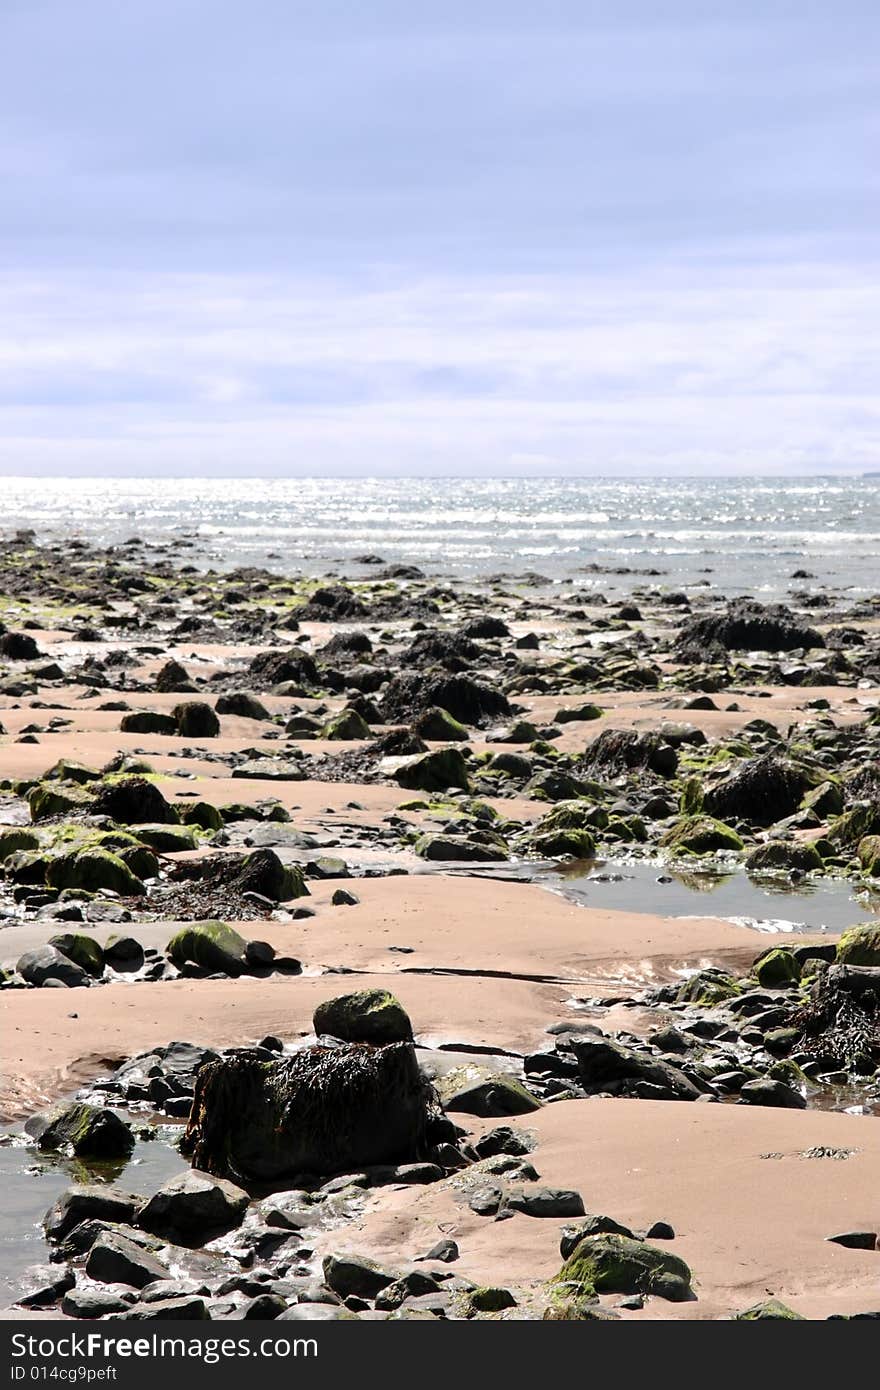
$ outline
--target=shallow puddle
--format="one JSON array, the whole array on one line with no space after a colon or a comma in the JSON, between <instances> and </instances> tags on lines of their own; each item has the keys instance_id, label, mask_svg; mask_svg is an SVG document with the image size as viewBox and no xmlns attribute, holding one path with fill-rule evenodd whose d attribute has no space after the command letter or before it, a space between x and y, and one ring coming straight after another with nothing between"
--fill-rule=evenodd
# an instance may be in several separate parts
<instances>
[{"instance_id":1,"label":"shallow puddle","mask_svg":"<svg viewBox=\"0 0 880 1390\"><path fill-rule=\"evenodd\" d=\"M74 1184L111 1183L128 1192L147 1195L188 1165L171 1143L161 1138L137 1142L131 1158L123 1163L85 1163L78 1159L40 1153L33 1147L20 1142L20 1129L4 1129L0 1146L0 1188L4 1195L0 1207L0 1307L7 1307L31 1288L33 1281L25 1277L30 1267L47 1262L48 1252L41 1226L43 1216L65 1189Z\"/></svg>"},{"instance_id":2,"label":"shallow puddle","mask_svg":"<svg viewBox=\"0 0 880 1390\"><path fill-rule=\"evenodd\" d=\"M842 878L812 878L794 884L785 879L753 879L740 870L729 872L708 869L683 868L640 861L595 861L545 871L537 880L560 890L564 895L587 906L680 917L717 917L764 932L836 933L880 913L880 893L854 893L852 883Z\"/></svg>"}]
</instances>

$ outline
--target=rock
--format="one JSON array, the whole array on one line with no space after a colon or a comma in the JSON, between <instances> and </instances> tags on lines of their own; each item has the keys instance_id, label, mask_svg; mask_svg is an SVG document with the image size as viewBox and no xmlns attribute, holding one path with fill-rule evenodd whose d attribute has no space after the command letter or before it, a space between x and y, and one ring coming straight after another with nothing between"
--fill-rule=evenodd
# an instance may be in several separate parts
<instances>
[{"instance_id":1,"label":"rock","mask_svg":"<svg viewBox=\"0 0 880 1390\"><path fill-rule=\"evenodd\" d=\"M42 655L35 639L27 633L7 631L0 636L0 655L10 660L20 661L37 659Z\"/></svg>"},{"instance_id":2,"label":"rock","mask_svg":"<svg viewBox=\"0 0 880 1390\"><path fill-rule=\"evenodd\" d=\"M398 785L409 790L442 791L452 788L470 789L466 762L460 751L449 747L408 758L394 769L393 775Z\"/></svg>"},{"instance_id":3,"label":"rock","mask_svg":"<svg viewBox=\"0 0 880 1390\"><path fill-rule=\"evenodd\" d=\"M602 1234L582 1239L564 1264L553 1283L573 1285L579 1293L587 1295L609 1293L654 1295L677 1303L693 1298L690 1270L683 1260L646 1243L615 1234Z\"/></svg>"},{"instance_id":4,"label":"rock","mask_svg":"<svg viewBox=\"0 0 880 1390\"><path fill-rule=\"evenodd\" d=\"M70 1105L34 1118L25 1125L27 1132L36 1136L40 1151L49 1151L70 1149L75 1156L84 1158L109 1159L128 1157L134 1146L134 1136L130 1126L108 1108L101 1108L82 1102L76 1102Z\"/></svg>"},{"instance_id":5,"label":"rock","mask_svg":"<svg viewBox=\"0 0 880 1390\"><path fill-rule=\"evenodd\" d=\"M755 1304L735 1316L735 1320L805 1320L802 1316L777 1299L771 1298Z\"/></svg>"},{"instance_id":6,"label":"rock","mask_svg":"<svg viewBox=\"0 0 880 1390\"><path fill-rule=\"evenodd\" d=\"M139 1289L156 1280L167 1278L169 1274L168 1268L148 1250L118 1232L109 1231L102 1235L92 1246L86 1261L85 1272L91 1278L102 1283L118 1283Z\"/></svg>"},{"instance_id":7,"label":"rock","mask_svg":"<svg viewBox=\"0 0 880 1390\"><path fill-rule=\"evenodd\" d=\"M815 629L798 623L782 605L765 606L753 600L740 599L730 603L722 615L693 618L683 626L675 642L679 652L694 653L697 659L705 659L706 651L716 644L727 651L765 651L774 652L824 647L824 640Z\"/></svg>"},{"instance_id":8,"label":"rock","mask_svg":"<svg viewBox=\"0 0 880 1390\"><path fill-rule=\"evenodd\" d=\"M697 855L721 852L738 852L744 848L744 843L739 835L729 827L706 815L685 816L660 837L659 846L674 855Z\"/></svg>"},{"instance_id":9,"label":"rock","mask_svg":"<svg viewBox=\"0 0 880 1390\"><path fill-rule=\"evenodd\" d=\"M436 1080L435 1085L444 1110L486 1117L524 1114L540 1109L542 1102L517 1079L509 1075L478 1066L467 1066L450 1072Z\"/></svg>"},{"instance_id":10,"label":"rock","mask_svg":"<svg viewBox=\"0 0 880 1390\"><path fill-rule=\"evenodd\" d=\"M68 933L55 936L49 939L48 945L60 952L93 977L98 978L103 974L104 962L104 953L98 942L93 938L85 934Z\"/></svg>"},{"instance_id":11,"label":"rock","mask_svg":"<svg viewBox=\"0 0 880 1390\"><path fill-rule=\"evenodd\" d=\"M435 706L422 711L413 724L413 730L420 738L430 741L448 742L465 741L469 739L468 731L464 725L452 717L447 710Z\"/></svg>"},{"instance_id":12,"label":"rock","mask_svg":"<svg viewBox=\"0 0 880 1390\"><path fill-rule=\"evenodd\" d=\"M781 1081L765 1078L761 1078L747 1082L742 1088L738 1104L743 1104L782 1108L806 1108L806 1101L803 1096Z\"/></svg>"},{"instance_id":13,"label":"rock","mask_svg":"<svg viewBox=\"0 0 880 1390\"><path fill-rule=\"evenodd\" d=\"M41 987L53 981L69 987L81 987L89 984L90 978L88 973L55 948L48 945L24 953L17 959L16 968L19 975L29 984Z\"/></svg>"},{"instance_id":14,"label":"rock","mask_svg":"<svg viewBox=\"0 0 880 1390\"><path fill-rule=\"evenodd\" d=\"M453 1239L442 1239L423 1255L415 1257L418 1261L439 1261L445 1263L451 1263L458 1259L460 1255L459 1247Z\"/></svg>"},{"instance_id":15,"label":"rock","mask_svg":"<svg viewBox=\"0 0 880 1390\"><path fill-rule=\"evenodd\" d=\"M671 1240L675 1238L675 1232L673 1227L669 1223L661 1221L657 1221L647 1230L645 1238L648 1240L654 1239Z\"/></svg>"},{"instance_id":16,"label":"rock","mask_svg":"<svg viewBox=\"0 0 880 1390\"><path fill-rule=\"evenodd\" d=\"M134 1303L127 1308L122 1316L124 1321L182 1320L187 1321L210 1320L210 1315L204 1297L191 1296L154 1301Z\"/></svg>"},{"instance_id":17,"label":"rock","mask_svg":"<svg viewBox=\"0 0 880 1390\"><path fill-rule=\"evenodd\" d=\"M847 929L840 938L837 945L836 959L838 963L850 966L880 967L880 923L865 923Z\"/></svg>"},{"instance_id":18,"label":"rock","mask_svg":"<svg viewBox=\"0 0 880 1390\"><path fill-rule=\"evenodd\" d=\"M749 854L745 861L746 870L754 873L798 870L803 873L821 871L824 862L814 845L805 842L771 841L758 847Z\"/></svg>"},{"instance_id":19,"label":"rock","mask_svg":"<svg viewBox=\"0 0 880 1390\"><path fill-rule=\"evenodd\" d=\"M471 1310L478 1313L496 1313L517 1306L517 1302L511 1291L505 1288L494 1286L479 1286L469 1291L465 1298Z\"/></svg>"},{"instance_id":20,"label":"rock","mask_svg":"<svg viewBox=\"0 0 880 1390\"><path fill-rule=\"evenodd\" d=\"M411 1021L399 1001L386 990L370 989L336 997L319 1004L314 1012L313 1025L316 1034L333 1036L347 1042L379 1045L411 1041L413 1036Z\"/></svg>"},{"instance_id":21,"label":"rock","mask_svg":"<svg viewBox=\"0 0 880 1390\"><path fill-rule=\"evenodd\" d=\"M868 877L880 878L880 835L871 835L861 838L858 847L858 856L861 867ZM4 857L0 848L0 858Z\"/></svg>"},{"instance_id":22,"label":"rock","mask_svg":"<svg viewBox=\"0 0 880 1390\"><path fill-rule=\"evenodd\" d=\"M584 1204L581 1196L577 1191L540 1187L523 1187L509 1189L504 1205L506 1209L534 1217L566 1218L584 1215Z\"/></svg>"},{"instance_id":23,"label":"rock","mask_svg":"<svg viewBox=\"0 0 880 1390\"><path fill-rule=\"evenodd\" d=\"M174 736L177 732L177 722L172 716L153 710L136 710L124 715L120 723L120 731L126 733Z\"/></svg>"},{"instance_id":24,"label":"rock","mask_svg":"<svg viewBox=\"0 0 880 1390\"><path fill-rule=\"evenodd\" d=\"M732 773L714 786L705 790L703 796L703 809L708 815L724 819L730 818L748 821L756 825L768 826L794 813L809 785L806 775L793 765L771 756L767 755L744 762Z\"/></svg>"},{"instance_id":25,"label":"rock","mask_svg":"<svg viewBox=\"0 0 880 1390\"><path fill-rule=\"evenodd\" d=\"M590 1216L578 1226L564 1228L560 1242L560 1252L563 1259L567 1259L585 1237L606 1234L614 1234L636 1240L633 1231L606 1215L595 1214Z\"/></svg>"},{"instance_id":26,"label":"rock","mask_svg":"<svg viewBox=\"0 0 880 1390\"><path fill-rule=\"evenodd\" d=\"M193 1170L170 1180L143 1205L138 1213L137 1222L144 1230L178 1244L190 1246L200 1245L239 1225L247 1208L249 1199L246 1192L228 1181Z\"/></svg>"},{"instance_id":27,"label":"rock","mask_svg":"<svg viewBox=\"0 0 880 1390\"><path fill-rule=\"evenodd\" d=\"M197 687L183 666L173 659L166 662L156 675L154 686L155 691L162 694L175 693L186 693L195 691Z\"/></svg>"},{"instance_id":28,"label":"rock","mask_svg":"<svg viewBox=\"0 0 880 1390\"><path fill-rule=\"evenodd\" d=\"M341 1254L325 1256L322 1267L325 1285L342 1298L353 1296L371 1300L395 1281L396 1276L365 1257L354 1255Z\"/></svg>"},{"instance_id":29,"label":"rock","mask_svg":"<svg viewBox=\"0 0 880 1390\"><path fill-rule=\"evenodd\" d=\"M525 1132L508 1126L499 1126L488 1131L475 1141L473 1147L479 1158L486 1158L498 1155L523 1156L533 1151L535 1147L535 1140Z\"/></svg>"},{"instance_id":30,"label":"rock","mask_svg":"<svg viewBox=\"0 0 880 1390\"><path fill-rule=\"evenodd\" d=\"M411 721L425 710L437 707L444 709L455 719L465 725L481 728L493 720L509 717L512 711L507 698L496 688L478 681L465 674L433 675L416 671L394 677L390 682L382 700L383 712L388 723Z\"/></svg>"},{"instance_id":31,"label":"rock","mask_svg":"<svg viewBox=\"0 0 880 1390\"><path fill-rule=\"evenodd\" d=\"M221 811L210 803L203 801L196 801L183 804L179 807L180 821L186 825L193 825L207 831L214 831L224 828L224 819Z\"/></svg>"},{"instance_id":32,"label":"rock","mask_svg":"<svg viewBox=\"0 0 880 1390\"><path fill-rule=\"evenodd\" d=\"M271 715L265 706L253 695L243 691L239 691L220 696L215 703L215 710L217 714L227 714L259 721L267 721L271 719Z\"/></svg>"},{"instance_id":33,"label":"rock","mask_svg":"<svg viewBox=\"0 0 880 1390\"><path fill-rule=\"evenodd\" d=\"M178 931L167 944L166 953L173 964L179 967L187 963L192 963L212 972L216 971L235 976L240 975L246 967L246 942L232 927L220 921L207 921L189 924Z\"/></svg>"},{"instance_id":34,"label":"rock","mask_svg":"<svg viewBox=\"0 0 880 1390\"><path fill-rule=\"evenodd\" d=\"M232 771L232 779L239 779L284 782L307 780L307 774L302 765L291 759L260 758L247 759L249 760L235 766Z\"/></svg>"},{"instance_id":35,"label":"rock","mask_svg":"<svg viewBox=\"0 0 880 1390\"><path fill-rule=\"evenodd\" d=\"M826 1241L840 1245L846 1248L872 1251L880 1248L878 1233L874 1231L849 1231L825 1237Z\"/></svg>"},{"instance_id":36,"label":"rock","mask_svg":"<svg viewBox=\"0 0 880 1390\"><path fill-rule=\"evenodd\" d=\"M317 667L312 657L300 650L294 648L286 651L268 650L257 653L250 663L249 673L255 684L264 689L288 682L304 687L320 687L320 679Z\"/></svg>"},{"instance_id":37,"label":"rock","mask_svg":"<svg viewBox=\"0 0 880 1390\"><path fill-rule=\"evenodd\" d=\"M4 861L17 851L38 849L40 842L38 834L28 829L15 827L8 827L0 830L0 862Z\"/></svg>"},{"instance_id":38,"label":"rock","mask_svg":"<svg viewBox=\"0 0 880 1390\"><path fill-rule=\"evenodd\" d=\"M354 906L359 904L359 898L349 890L343 888L339 888L334 891L330 902L334 906Z\"/></svg>"},{"instance_id":39,"label":"rock","mask_svg":"<svg viewBox=\"0 0 880 1390\"><path fill-rule=\"evenodd\" d=\"M166 801L158 787L145 777L137 775L126 775L100 785L93 808L97 814L104 815L119 824L131 824L176 823L180 820L176 809Z\"/></svg>"},{"instance_id":40,"label":"rock","mask_svg":"<svg viewBox=\"0 0 880 1390\"><path fill-rule=\"evenodd\" d=\"M678 765L678 756L674 749L663 742L659 735L652 733L639 733L633 730L608 729L603 730L598 737L586 750L582 759L583 765L590 770L621 773L638 768L646 768L664 777L674 776Z\"/></svg>"},{"instance_id":41,"label":"rock","mask_svg":"<svg viewBox=\"0 0 880 1390\"><path fill-rule=\"evenodd\" d=\"M588 830L560 829L544 833L536 832L529 837L527 843L528 851L533 855L543 858L567 857L577 859L591 859L595 853L595 839Z\"/></svg>"},{"instance_id":42,"label":"rock","mask_svg":"<svg viewBox=\"0 0 880 1390\"><path fill-rule=\"evenodd\" d=\"M606 1090L613 1086L625 1093L640 1095L639 1084L645 1083L661 1095L649 1090L645 1098L670 1099L693 1101L702 1093L689 1077L670 1063L627 1049L608 1038L576 1037L571 1042L581 1081L589 1088Z\"/></svg>"},{"instance_id":43,"label":"rock","mask_svg":"<svg viewBox=\"0 0 880 1390\"><path fill-rule=\"evenodd\" d=\"M65 1316L92 1320L102 1318L111 1314L127 1312L133 1298L132 1289L124 1284L120 1283L107 1288L85 1287L74 1288L67 1292L62 1300L61 1309Z\"/></svg>"},{"instance_id":44,"label":"rock","mask_svg":"<svg viewBox=\"0 0 880 1390\"><path fill-rule=\"evenodd\" d=\"M153 850L163 854L188 852L196 849L199 845L192 829L184 825L144 824L138 826L138 839Z\"/></svg>"},{"instance_id":45,"label":"rock","mask_svg":"<svg viewBox=\"0 0 880 1390\"><path fill-rule=\"evenodd\" d=\"M49 861L46 873L46 881L49 886L62 889L79 889L90 893L106 890L113 892L122 897L142 897L146 891L144 883L133 872L120 856L107 849L96 847L81 850L73 854L60 856Z\"/></svg>"},{"instance_id":46,"label":"rock","mask_svg":"<svg viewBox=\"0 0 880 1390\"><path fill-rule=\"evenodd\" d=\"M558 709L552 721L557 724L563 724L575 722L590 722L602 717L603 710L595 704L586 704L575 707L565 707Z\"/></svg>"},{"instance_id":47,"label":"rock","mask_svg":"<svg viewBox=\"0 0 880 1390\"><path fill-rule=\"evenodd\" d=\"M430 1093L422 1077L412 1043L400 1042L381 1047L359 1044L305 1048L274 1062L257 1061L244 1056L227 1057L203 1067L198 1075L190 1119L181 1149L199 1170L241 1181L273 1180L303 1173L328 1174L351 1171L353 1167L415 1159L422 1150L430 1114Z\"/></svg>"},{"instance_id":48,"label":"rock","mask_svg":"<svg viewBox=\"0 0 880 1390\"><path fill-rule=\"evenodd\" d=\"M417 856L430 862L466 862L471 863L504 862L509 858L509 854L500 844L488 843L483 839L470 839L463 836L441 835L427 833L418 837L413 847Z\"/></svg>"},{"instance_id":49,"label":"rock","mask_svg":"<svg viewBox=\"0 0 880 1390\"><path fill-rule=\"evenodd\" d=\"M70 1269L66 1268L62 1271L54 1273L51 1269L47 1269L45 1281L39 1284L27 1294L18 1299L15 1306L26 1308L40 1308L56 1304L66 1292L73 1288L75 1283L75 1276Z\"/></svg>"},{"instance_id":50,"label":"rock","mask_svg":"<svg viewBox=\"0 0 880 1390\"><path fill-rule=\"evenodd\" d=\"M753 964L753 972L758 983L763 988L784 988L799 981L801 976L801 966L790 949L781 948L769 948L756 958Z\"/></svg>"},{"instance_id":51,"label":"rock","mask_svg":"<svg viewBox=\"0 0 880 1390\"><path fill-rule=\"evenodd\" d=\"M249 892L256 893L274 902L287 902L309 894L300 865L284 865L278 856L271 848L256 849L246 856L240 866L230 880L230 884L241 893Z\"/></svg>"},{"instance_id":52,"label":"rock","mask_svg":"<svg viewBox=\"0 0 880 1390\"><path fill-rule=\"evenodd\" d=\"M220 735L220 722L213 708L205 702L197 701L188 701L176 705L172 711L172 716L176 722L177 732L180 736L190 738L214 738Z\"/></svg>"},{"instance_id":53,"label":"rock","mask_svg":"<svg viewBox=\"0 0 880 1390\"><path fill-rule=\"evenodd\" d=\"M69 1188L59 1197L43 1218L42 1226L48 1241L59 1242L80 1222L93 1219L115 1222L130 1223L140 1199L113 1187L103 1186L80 1185Z\"/></svg>"},{"instance_id":54,"label":"rock","mask_svg":"<svg viewBox=\"0 0 880 1390\"><path fill-rule=\"evenodd\" d=\"M368 724L358 711L352 708L346 708L326 722L320 732L320 737L327 740L338 740L342 741L363 740L370 738L371 732Z\"/></svg>"}]
</instances>

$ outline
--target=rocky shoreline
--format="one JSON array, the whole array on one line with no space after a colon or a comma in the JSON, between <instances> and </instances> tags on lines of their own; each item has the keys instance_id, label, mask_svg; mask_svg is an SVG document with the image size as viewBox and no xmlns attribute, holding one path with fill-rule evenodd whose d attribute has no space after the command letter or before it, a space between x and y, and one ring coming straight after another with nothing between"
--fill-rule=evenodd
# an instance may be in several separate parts
<instances>
[{"instance_id":1,"label":"rocky shoreline","mask_svg":"<svg viewBox=\"0 0 880 1390\"><path fill-rule=\"evenodd\" d=\"M867 902L880 882L880 599L854 604L795 575L788 605L728 602L705 586L674 594L635 574L627 601L606 603L599 575L579 584L498 578L467 586L373 563L367 579L289 580L259 569L218 575L134 539L121 547L43 546L26 532L0 543L0 991L5 1117L27 1123L6 1138L78 1166L81 1177L46 1215L47 1269L25 1276L18 1312L95 1318L717 1318L877 1316L880 1149L880 924L868 911L844 932L767 942L729 922L573 906L536 885L546 867L629 857L671 872L712 866L770 884L846 883ZM118 1185L137 1136L180 1149L192 1167L144 1199ZM730 1153L729 1212L713 1207L699 1185ZM765 1173L797 1164L796 1177L764 1200ZM693 1204L668 1178L672 1158L691 1173ZM810 1231L794 1213L811 1204Z\"/></svg>"}]
</instances>

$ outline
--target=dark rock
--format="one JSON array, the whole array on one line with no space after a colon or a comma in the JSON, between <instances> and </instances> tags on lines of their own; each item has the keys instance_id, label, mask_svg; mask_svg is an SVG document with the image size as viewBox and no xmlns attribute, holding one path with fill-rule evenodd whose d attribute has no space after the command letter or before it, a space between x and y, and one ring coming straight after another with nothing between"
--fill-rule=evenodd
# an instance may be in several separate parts
<instances>
[{"instance_id":1,"label":"dark rock","mask_svg":"<svg viewBox=\"0 0 880 1390\"><path fill-rule=\"evenodd\" d=\"M130 1222L140 1199L113 1187L84 1185L68 1188L57 1200L43 1218L43 1227L47 1240L58 1243L80 1222L91 1219L102 1219L109 1222Z\"/></svg>"},{"instance_id":2,"label":"dark rock","mask_svg":"<svg viewBox=\"0 0 880 1390\"><path fill-rule=\"evenodd\" d=\"M239 1225L248 1205L248 1194L230 1182L194 1170L172 1179L150 1198L138 1213L137 1222L143 1229L176 1243L191 1246L200 1245Z\"/></svg>"}]
</instances>

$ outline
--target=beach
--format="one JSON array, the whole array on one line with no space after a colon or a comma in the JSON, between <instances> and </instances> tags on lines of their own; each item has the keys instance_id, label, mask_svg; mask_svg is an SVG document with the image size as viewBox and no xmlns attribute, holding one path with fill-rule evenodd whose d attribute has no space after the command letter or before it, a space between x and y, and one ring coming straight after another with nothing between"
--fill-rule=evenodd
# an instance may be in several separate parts
<instances>
[{"instance_id":1,"label":"beach","mask_svg":"<svg viewBox=\"0 0 880 1390\"><path fill-rule=\"evenodd\" d=\"M0 1100L7 1154L33 1158L96 1195L81 1224L50 1225L29 1266L10 1275L32 1316L304 1317L725 1319L878 1315L880 1151L880 598L791 569L784 598L636 573L548 580L536 573L444 575L378 555L323 576L254 563L221 570L163 540L47 539L25 530L0 541ZM342 1161L352 1101L321 1092L337 1158L322 1171L259 1165L244 1138L217 1150L212 1110L224 1086L240 1087L241 1114L273 1104L307 1057L382 1067L396 1047L412 1058L425 1091L406 1143L402 1099L373 1097ZM125 1153L92 1152L78 1130L51 1127L76 1100L176 1153L184 1129L227 1216L198 1230L157 1223L135 1202L108 1205L107 1191L126 1193ZM286 1090L278 1132L300 1135L310 1124ZM742 907L713 914L712 889L725 883ZM315 1009L355 995L367 1004L337 1006L335 1032ZM688 911L666 909L665 888L690 895Z\"/></svg>"}]
</instances>

